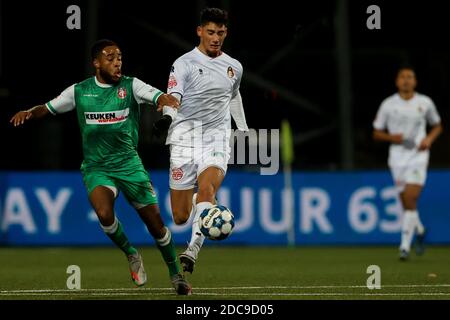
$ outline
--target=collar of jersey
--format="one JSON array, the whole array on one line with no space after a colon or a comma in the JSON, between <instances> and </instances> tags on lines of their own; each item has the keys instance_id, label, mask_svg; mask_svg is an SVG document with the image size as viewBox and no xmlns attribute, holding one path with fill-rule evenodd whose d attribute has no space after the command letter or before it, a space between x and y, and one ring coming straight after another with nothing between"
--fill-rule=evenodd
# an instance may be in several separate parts
<instances>
[{"instance_id":1,"label":"collar of jersey","mask_svg":"<svg viewBox=\"0 0 450 320\"><path fill-rule=\"evenodd\" d=\"M195 49L198 55L202 56L205 60L209 61L213 60L218 59L224 55L224 54L223 50L222 52L219 56L215 57L210 57L202 52L196 45Z\"/></svg>"},{"instance_id":2,"label":"collar of jersey","mask_svg":"<svg viewBox=\"0 0 450 320\"><path fill-rule=\"evenodd\" d=\"M102 88L110 88L114 85L108 84L100 83L97 79L95 75L94 78L96 85Z\"/></svg>"},{"instance_id":3,"label":"collar of jersey","mask_svg":"<svg viewBox=\"0 0 450 320\"><path fill-rule=\"evenodd\" d=\"M396 94L398 99L403 102L408 103L414 100L417 96L417 92L414 92L414 94L410 99L406 100L402 98L398 92Z\"/></svg>"}]
</instances>

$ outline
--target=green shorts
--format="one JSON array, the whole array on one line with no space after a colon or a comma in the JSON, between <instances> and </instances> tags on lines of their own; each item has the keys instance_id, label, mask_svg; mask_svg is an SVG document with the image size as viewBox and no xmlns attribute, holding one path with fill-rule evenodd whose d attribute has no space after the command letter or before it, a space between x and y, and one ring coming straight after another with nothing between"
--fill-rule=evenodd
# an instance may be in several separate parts
<instances>
[{"instance_id":1,"label":"green shorts","mask_svg":"<svg viewBox=\"0 0 450 320\"><path fill-rule=\"evenodd\" d=\"M115 170L113 172L102 170L92 170L87 169L81 170L84 182L89 194L98 186L104 186L116 188L118 191L122 191L128 202L137 209L153 204L157 204L158 202L156 194L154 190L148 174L143 166L134 170L123 170L119 171Z\"/></svg>"}]
</instances>

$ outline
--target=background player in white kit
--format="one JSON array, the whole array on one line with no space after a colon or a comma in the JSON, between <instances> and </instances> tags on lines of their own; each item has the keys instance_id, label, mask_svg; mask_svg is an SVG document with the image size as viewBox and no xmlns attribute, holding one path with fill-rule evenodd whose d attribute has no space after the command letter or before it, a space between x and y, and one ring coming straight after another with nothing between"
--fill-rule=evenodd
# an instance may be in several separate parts
<instances>
[{"instance_id":1,"label":"background player in white kit","mask_svg":"<svg viewBox=\"0 0 450 320\"><path fill-rule=\"evenodd\" d=\"M404 212L402 226L402 232L400 248L400 259L404 261L408 258L414 234L417 233L416 240L416 254L421 255L424 251L423 243L425 235L425 229L421 222L417 209L417 202L423 187L425 183L429 158L429 150L435 140L441 133L442 129L440 117L433 102L430 98L415 91L417 83L414 69L410 67L404 67L398 70L396 81L398 92L384 100L379 109L373 124L374 130L373 135L375 140L390 142L390 146L388 164L399 191ZM427 135L426 131L427 122L432 128Z\"/></svg>"},{"instance_id":2,"label":"background player in white kit","mask_svg":"<svg viewBox=\"0 0 450 320\"><path fill-rule=\"evenodd\" d=\"M201 11L200 24L196 29L200 40L199 46L175 60L169 77L168 92L178 98L182 104L177 112L173 112L172 108L164 108L164 115L160 121L156 123L156 129L163 130L170 125L166 144L170 144L170 194L174 221L177 225L186 223L191 215L194 214L191 240L186 251L179 255L184 271L192 273L199 252L205 238L198 228L198 221L200 213L216 204L215 196L225 176L230 155L231 115L239 130L248 131L239 90L243 69L241 64L221 50L223 42L227 34L227 25L228 15L226 11L216 8L208 8ZM197 193L193 193L197 182Z\"/></svg>"}]
</instances>

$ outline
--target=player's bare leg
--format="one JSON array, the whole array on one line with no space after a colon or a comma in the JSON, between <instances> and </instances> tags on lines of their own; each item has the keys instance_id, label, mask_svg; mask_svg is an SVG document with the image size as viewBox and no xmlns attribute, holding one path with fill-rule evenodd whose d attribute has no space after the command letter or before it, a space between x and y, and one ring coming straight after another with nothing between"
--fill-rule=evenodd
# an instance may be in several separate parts
<instances>
[{"instance_id":1,"label":"player's bare leg","mask_svg":"<svg viewBox=\"0 0 450 320\"><path fill-rule=\"evenodd\" d=\"M157 204L151 204L137 210L142 220L146 225L148 230L155 240L163 258L169 270L169 275L174 288L179 295L190 295L192 291L190 284L185 279L180 270L180 265L178 261L175 247L170 230L165 226L161 217L159 207Z\"/></svg>"},{"instance_id":2,"label":"player's bare leg","mask_svg":"<svg viewBox=\"0 0 450 320\"><path fill-rule=\"evenodd\" d=\"M406 185L403 191L400 195L401 202L404 209L404 213L402 229L402 239L400 247L400 259L405 260L408 258L414 234L417 232L416 254L420 255L424 253L424 246L425 229L422 223L421 223L417 209L417 203L423 187L421 185L413 184L406 184Z\"/></svg>"},{"instance_id":3,"label":"player's bare leg","mask_svg":"<svg viewBox=\"0 0 450 320\"><path fill-rule=\"evenodd\" d=\"M193 206L192 200L194 193L194 189L180 190L170 189L170 193L171 205L174 223L178 225L182 225L186 223L189 219L192 212Z\"/></svg>"},{"instance_id":4,"label":"player's bare leg","mask_svg":"<svg viewBox=\"0 0 450 320\"><path fill-rule=\"evenodd\" d=\"M197 180L198 188L193 207L194 209L194 216L192 224L192 235L188 247L180 256L180 262L183 268L183 271L192 273L200 250L206 237L201 232L198 223L199 217L202 212L215 204L215 196L224 178L224 173L220 168L214 167L207 167L199 176Z\"/></svg>"},{"instance_id":5,"label":"player's bare leg","mask_svg":"<svg viewBox=\"0 0 450 320\"><path fill-rule=\"evenodd\" d=\"M135 248L130 243L123 229L123 226L114 214L114 207L115 193L110 188L103 186L96 186L89 196L90 202L96 213L103 230L112 241L124 252L127 257L132 280L137 286L143 286L147 281L147 276L143 265L143 261L141 256Z\"/></svg>"}]
</instances>

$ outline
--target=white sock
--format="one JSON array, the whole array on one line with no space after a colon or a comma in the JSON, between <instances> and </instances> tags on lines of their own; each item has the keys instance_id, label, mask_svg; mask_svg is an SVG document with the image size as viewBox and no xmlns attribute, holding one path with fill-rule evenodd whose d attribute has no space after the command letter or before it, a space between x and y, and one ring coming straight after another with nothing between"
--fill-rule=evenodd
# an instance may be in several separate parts
<instances>
[{"instance_id":1,"label":"white sock","mask_svg":"<svg viewBox=\"0 0 450 320\"><path fill-rule=\"evenodd\" d=\"M175 119L176 116L178 112L177 109L173 108L174 107L164 106L163 109L163 115L168 115L173 119L171 120Z\"/></svg>"},{"instance_id":2,"label":"white sock","mask_svg":"<svg viewBox=\"0 0 450 320\"><path fill-rule=\"evenodd\" d=\"M191 240L189 244L189 246L197 246L199 250L203 244L205 237L201 232L199 227L198 222L200 215L204 210L213 206L213 204L209 202L201 202L197 204L196 205L195 213L193 221L192 230Z\"/></svg>"},{"instance_id":3,"label":"white sock","mask_svg":"<svg viewBox=\"0 0 450 320\"><path fill-rule=\"evenodd\" d=\"M419 214L417 210L413 210L415 211L411 211L415 217L416 223L416 230L417 234L423 234L425 230L425 229L420 219L420 218Z\"/></svg>"},{"instance_id":4,"label":"white sock","mask_svg":"<svg viewBox=\"0 0 450 320\"><path fill-rule=\"evenodd\" d=\"M402 226L402 230L401 241L400 250L405 250L409 252L411 247L411 243L414 235L414 231L416 227L417 223L416 222L416 217L413 212L415 211L405 210L404 213Z\"/></svg>"}]
</instances>

